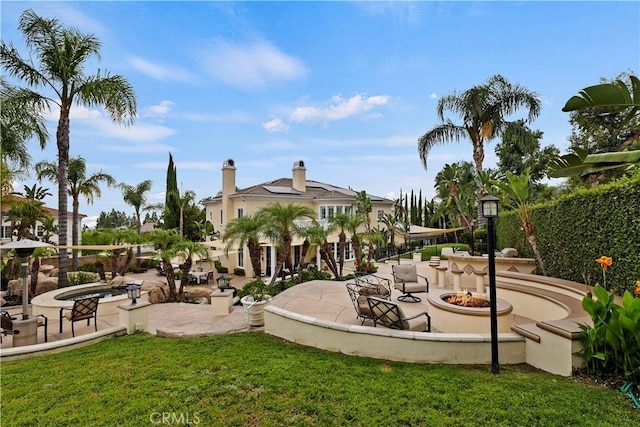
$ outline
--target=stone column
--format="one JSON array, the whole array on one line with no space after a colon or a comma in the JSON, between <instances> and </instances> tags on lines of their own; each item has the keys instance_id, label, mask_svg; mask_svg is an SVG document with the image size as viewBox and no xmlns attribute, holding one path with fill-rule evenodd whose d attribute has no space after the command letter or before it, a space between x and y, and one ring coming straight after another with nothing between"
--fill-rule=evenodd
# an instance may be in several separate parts
<instances>
[{"instance_id":1,"label":"stone column","mask_svg":"<svg viewBox=\"0 0 640 427\"><path fill-rule=\"evenodd\" d=\"M120 326L125 326L127 329L127 334L132 334L138 331L143 331L148 329L149 324L149 320L148 320L151 303L144 301L139 301L135 304L125 304L117 306L119 313L119 320Z\"/></svg>"}]
</instances>

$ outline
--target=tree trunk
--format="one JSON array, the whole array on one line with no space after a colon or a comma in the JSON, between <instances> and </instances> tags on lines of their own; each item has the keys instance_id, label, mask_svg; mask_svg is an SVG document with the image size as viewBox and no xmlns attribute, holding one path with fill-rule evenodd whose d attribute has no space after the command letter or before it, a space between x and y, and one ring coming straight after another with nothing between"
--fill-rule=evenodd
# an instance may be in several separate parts
<instances>
[{"instance_id":1,"label":"tree trunk","mask_svg":"<svg viewBox=\"0 0 640 427\"><path fill-rule=\"evenodd\" d=\"M169 301L177 301L177 297L175 281L174 272L173 267L169 258L163 258L162 260L169 289Z\"/></svg>"},{"instance_id":2,"label":"tree trunk","mask_svg":"<svg viewBox=\"0 0 640 427\"><path fill-rule=\"evenodd\" d=\"M79 242L79 232L78 228L79 210L79 195L74 195L72 202L72 245L76 246ZM78 250L72 250L72 271L76 271L78 267Z\"/></svg>"},{"instance_id":3,"label":"tree trunk","mask_svg":"<svg viewBox=\"0 0 640 427\"><path fill-rule=\"evenodd\" d=\"M329 243L325 240L321 254L325 261L328 267L336 279L339 277L336 262L331 249Z\"/></svg>"},{"instance_id":4,"label":"tree trunk","mask_svg":"<svg viewBox=\"0 0 640 427\"><path fill-rule=\"evenodd\" d=\"M31 277L30 284L30 294L32 297L35 296L36 289L37 287L38 275L40 263L40 258L38 257L34 257L31 265L31 269L30 273Z\"/></svg>"},{"instance_id":5,"label":"tree trunk","mask_svg":"<svg viewBox=\"0 0 640 427\"><path fill-rule=\"evenodd\" d=\"M338 255L339 257L339 272L340 276L338 277L342 277L343 273L343 269L345 258L345 257L346 236L343 230L339 235Z\"/></svg>"},{"instance_id":6,"label":"tree trunk","mask_svg":"<svg viewBox=\"0 0 640 427\"><path fill-rule=\"evenodd\" d=\"M191 270L192 265L192 261L191 257L188 257L182 265L180 270L182 274L180 282L180 287L178 293L178 299L182 299L184 295L184 286L186 282L188 279L189 273Z\"/></svg>"},{"instance_id":7,"label":"tree trunk","mask_svg":"<svg viewBox=\"0 0 640 427\"><path fill-rule=\"evenodd\" d=\"M259 278L261 275L260 248L259 242L248 241L247 245L248 247L252 268L254 272L254 278Z\"/></svg>"},{"instance_id":8,"label":"tree trunk","mask_svg":"<svg viewBox=\"0 0 640 427\"><path fill-rule=\"evenodd\" d=\"M106 276L104 267L104 263L100 260L98 258L95 263L97 271L102 282L106 282Z\"/></svg>"},{"instance_id":9,"label":"tree trunk","mask_svg":"<svg viewBox=\"0 0 640 427\"><path fill-rule=\"evenodd\" d=\"M127 251L125 259L123 263L119 272L123 277L125 276L128 270L128 268L131 263L133 259L133 251L130 247Z\"/></svg>"},{"instance_id":10,"label":"tree trunk","mask_svg":"<svg viewBox=\"0 0 640 427\"><path fill-rule=\"evenodd\" d=\"M63 100L61 107L59 120L56 134L58 153L58 225L59 229L58 240L58 246L67 246L68 242L67 236L68 232L67 210L67 196L69 157L69 124L70 100ZM58 256L58 288L67 287L68 257L66 248L60 248Z\"/></svg>"},{"instance_id":11,"label":"tree trunk","mask_svg":"<svg viewBox=\"0 0 640 427\"><path fill-rule=\"evenodd\" d=\"M541 254L537 246L536 237L535 239L535 234L530 234L532 235L527 235L527 239L531 246L537 261L539 265L543 275L546 276L548 275L547 269Z\"/></svg>"}]
</instances>

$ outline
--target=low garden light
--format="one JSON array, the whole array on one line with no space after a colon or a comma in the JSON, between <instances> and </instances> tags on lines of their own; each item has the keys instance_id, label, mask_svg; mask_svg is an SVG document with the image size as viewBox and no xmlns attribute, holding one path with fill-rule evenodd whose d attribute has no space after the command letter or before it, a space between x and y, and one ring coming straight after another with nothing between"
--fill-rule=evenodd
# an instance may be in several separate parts
<instances>
[{"instance_id":1,"label":"low garden light","mask_svg":"<svg viewBox=\"0 0 640 427\"><path fill-rule=\"evenodd\" d=\"M480 200L482 209L483 216L487 219L488 243L489 284L490 308L491 351L492 369L492 374L499 374L498 341L497 314L496 276L495 273L495 236L493 220L498 216L498 205L499 199L493 195L488 195Z\"/></svg>"},{"instance_id":2,"label":"low garden light","mask_svg":"<svg viewBox=\"0 0 640 427\"><path fill-rule=\"evenodd\" d=\"M140 298L141 294L141 289L140 285L135 284L131 284L126 287L128 298L131 299L131 305L133 305L137 304L137 298Z\"/></svg>"},{"instance_id":3,"label":"low garden light","mask_svg":"<svg viewBox=\"0 0 640 427\"><path fill-rule=\"evenodd\" d=\"M227 276L222 275L216 279L218 287L222 293L223 291L229 287L230 278L226 277Z\"/></svg>"}]
</instances>

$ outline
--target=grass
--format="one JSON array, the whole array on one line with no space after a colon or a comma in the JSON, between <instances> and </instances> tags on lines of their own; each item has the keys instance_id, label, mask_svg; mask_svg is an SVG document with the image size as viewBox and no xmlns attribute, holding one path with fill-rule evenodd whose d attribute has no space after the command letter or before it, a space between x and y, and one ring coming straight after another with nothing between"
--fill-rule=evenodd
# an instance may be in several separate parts
<instances>
[{"instance_id":1,"label":"grass","mask_svg":"<svg viewBox=\"0 0 640 427\"><path fill-rule=\"evenodd\" d=\"M141 334L113 339L83 349L1 364L2 391L1 426L135 426L171 424L213 426L468 426L640 426L640 410L636 410L628 397L617 391L519 367L502 366L500 376L491 376L489 367L415 365L346 356L298 346L261 333L244 333L196 339L167 339Z\"/></svg>"}]
</instances>

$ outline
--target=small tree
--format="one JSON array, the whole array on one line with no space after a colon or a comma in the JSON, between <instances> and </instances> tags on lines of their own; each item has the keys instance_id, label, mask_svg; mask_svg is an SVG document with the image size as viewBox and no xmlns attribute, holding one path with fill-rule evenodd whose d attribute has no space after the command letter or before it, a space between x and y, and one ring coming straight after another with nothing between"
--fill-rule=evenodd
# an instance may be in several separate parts
<instances>
[{"instance_id":1,"label":"small tree","mask_svg":"<svg viewBox=\"0 0 640 427\"><path fill-rule=\"evenodd\" d=\"M199 256L202 260L208 256L208 251L206 247L200 243L186 240L180 240L175 244L173 248L176 256L183 258L184 260L180 267L182 275L181 276L180 287L177 295L178 299L182 299L184 289L184 285L187 280L189 272L193 264L193 256Z\"/></svg>"}]
</instances>

